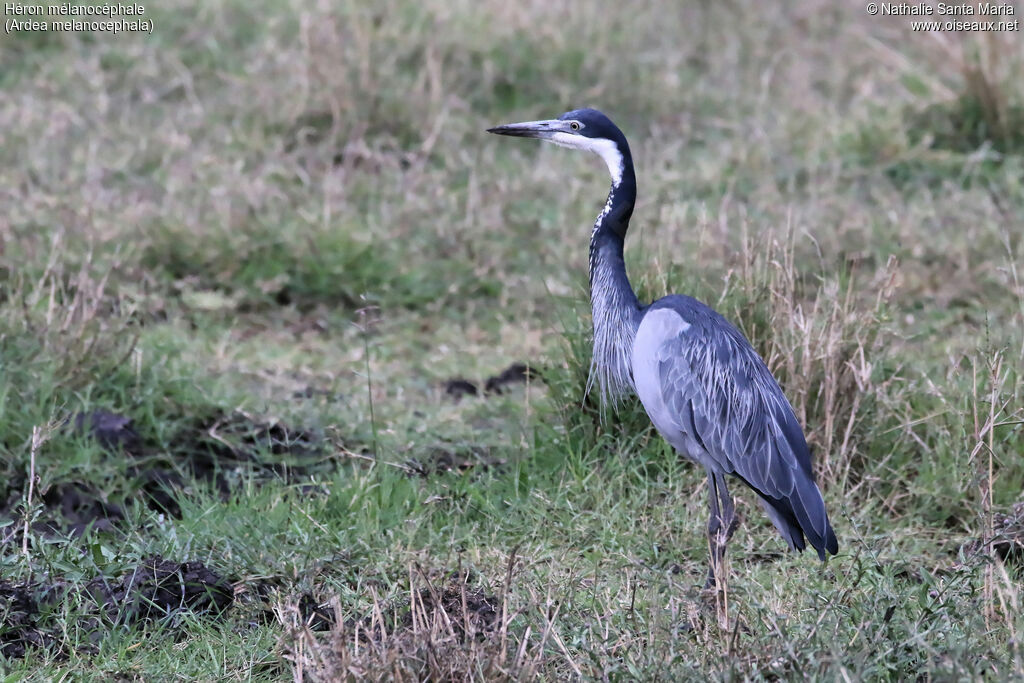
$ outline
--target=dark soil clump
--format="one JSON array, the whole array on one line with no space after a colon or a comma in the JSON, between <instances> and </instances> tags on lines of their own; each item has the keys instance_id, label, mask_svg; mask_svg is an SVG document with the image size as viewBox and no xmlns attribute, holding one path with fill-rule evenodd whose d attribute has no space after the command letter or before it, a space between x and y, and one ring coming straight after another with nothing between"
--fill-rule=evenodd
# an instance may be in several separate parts
<instances>
[{"instance_id":1,"label":"dark soil clump","mask_svg":"<svg viewBox=\"0 0 1024 683\"><path fill-rule=\"evenodd\" d=\"M294 429L280 423L258 422L241 415L217 413L210 418L197 422L181 430L173 440L175 445L170 458L160 458L167 463L134 468L138 488L145 494L151 508L178 518L181 512L174 493L187 488L189 478L211 484L224 498L251 477L259 479L276 478L291 482L301 480L318 464L323 450L321 438L309 430Z\"/></svg>"},{"instance_id":2,"label":"dark soil clump","mask_svg":"<svg viewBox=\"0 0 1024 683\"><path fill-rule=\"evenodd\" d=\"M64 529L76 538L81 536L90 525L97 531L113 531L115 523L124 520L124 512L120 505L104 501L102 495L87 483L67 482L50 486L41 497L48 509L59 512L66 524ZM63 530L56 525L50 524L49 531L59 534Z\"/></svg>"},{"instance_id":3,"label":"dark soil clump","mask_svg":"<svg viewBox=\"0 0 1024 683\"><path fill-rule=\"evenodd\" d=\"M1020 502L1013 505L1011 509L1004 514L996 515L992 537L976 539L964 545L965 553L969 555L990 553L1005 563L1024 567L1024 502Z\"/></svg>"},{"instance_id":4,"label":"dark soil clump","mask_svg":"<svg viewBox=\"0 0 1024 683\"><path fill-rule=\"evenodd\" d=\"M466 395L473 396L478 395L479 391L476 384L464 378L451 378L445 382L444 389L445 393L457 401Z\"/></svg>"},{"instance_id":5,"label":"dark soil clump","mask_svg":"<svg viewBox=\"0 0 1024 683\"><path fill-rule=\"evenodd\" d=\"M320 604L313 598L312 594L307 592L301 596L298 605L300 616L304 624L314 631L328 631L332 629L336 622L335 612L331 607L325 604Z\"/></svg>"},{"instance_id":6,"label":"dark soil clump","mask_svg":"<svg viewBox=\"0 0 1024 683\"><path fill-rule=\"evenodd\" d=\"M144 623L176 616L184 612L219 615L230 607L235 596L231 583L200 562L179 563L154 555L142 560L135 569L114 580L101 576L89 582L84 590L101 609L106 618L114 623L125 624Z\"/></svg>"},{"instance_id":7,"label":"dark soil clump","mask_svg":"<svg viewBox=\"0 0 1024 683\"><path fill-rule=\"evenodd\" d=\"M126 485L108 492L86 481L66 481L53 483L43 490L37 486L34 504L42 504L43 512L34 515L32 532L46 536L83 535L88 528L101 532L115 532L126 516L124 506L140 492L152 510L180 518L181 512L176 496L194 481L210 484L225 498L238 486L249 481L273 478L293 482L301 481L321 461L322 439L310 431L293 429L279 423L258 422L241 415L219 413L185 427L173 438L170 450L140 437L133 427L132 418L106 411L98 410L72 416L69 429L74 433L94 439L110 457L119 459L118 467L127 480ZM0 520L24 520L24 493L27 489L27 478L19 474L0 487ZM0 540L10 540L0 534Z\"/></svg>"},{"instance_id":8,"label":"dark soil clump","mask_svg":"<svg viewBox=\"0 0 1024 683\"><path fill-rule=\"evenodd\" d=\"M105 500L105 496L95 487L87 483L77 482L61 482L50 486L42 492L37 491L36 504L42 503L44 512L35 517L31 525L32 533L48 537L68 535L76 538L82 536L90 526L99 531L110 531L125 518L123 508L119 505ZM11 519L18 521L24 519L23 491L27 483L23 477L10 483L6 501L0 504L0 519ZM11 533L20 532L21 526L15 524L8 527ZM0 536L0 541L9 541L11 537Z\"/></svg>"},{"instance_id":9,"label":"dark soil clump","mask_svg":"<svg viewBox=\"0 0 1024 683\"><path fill-rule=\"evenodd\" d=\"M0 655L12 659L24 657L27 648L45 645L49 642L49 637L38 628L37 621L40 611L34 586L28 585L14 585L0 578Z\"/></svg>"},{"instance_id":10,"label":"dark soil clump","mask_svg":"<svg viewBox=\"0 0 1024 683\"><path fill-rule=\"evenodd\" d=\"M525 363L517 362L512 364L500 373L487 378L484 383L484 391L488 394L502 394L507 385L526 382L530 380L542 379L540 375L534 368ZM476 396L480 393L477 384L467 379L460 377L455 377L446 381L444 385L444 393L457 401L467 395Z\"/></svg>"},{"instance_id":11,"label":"dark soil clump","mask_svg":"<svg viewBox=\"0 0 1024 683\"><path fill-rule=\"evenodd\" d=\"M436 447L429 449L423 456L407 460L406 465L412 473L422 477L426 477L446 472L453 472L464 474L474 470L482 472L494 467L499 467L505 464L505 460L492 457L488 447Z\"/></svg>"},{"instance_id":12,"label":"dark soil clump","mask_svg":"<svg viewBox=\"0 0 1024 683\"><path fill-rule=\"evenodd\" d=\"M144 559L133 569L116 577L98 576L82 587L76 587L60 578L52 582L15 585L0 578L0 654L9 659L22 658L30 648L41 647L67 655L61 645L64 626L58 622L66 611L59 606L65 602L74 610L82 609L79 622L84 629L93 633L93 639L112 624L125 625L160 624L177 633L183 614L223 615L234 602L234 587L228 580L200 562L176 562L152 555ZM91 644L78 645L79 654L91 653Z\"/></svg>"},{"instance_id":13,"label":"dark soil clump","mask_svg":"<svg viewBox=\"0 0 1024 683\"><path fill-rule=\"evenodd\" d=\"M224 471L240 465L251 465L262 473L286 477L307 470L302 462L289 462L289 458L319 455L321 439L308 430L294 429L282 424L252 421L244 416L219 414L181 431L175 439L179 445L175 454L189 465L196 478L217 482L219 487L225 486Z\"/></svg>"},{"instance_id":14,"label":"dark soil clump","mask_svg":"<svg viewBox=\"0 0 1024 683\"><path fill-rule=\"evenodd\" d=\"M378 641L385 636L402 638L424 629L440 630L435 636L445 632L461 641L471 638L481 641L496 630L501 612L501 600L495 596L488 594L483 589L471 587L472 579L468 577L459 577L454 571L440 587L430 586L413 591L414 599L401 601L381 610L387 621L393 620L386 634L381 632L380 627L369 614L360 621L351 618L345 622L345 631L354 631L358 625L358 632L364 640L372 639ZM333 612L329 622L333 625Z\"/></svg>"},{"instance_id":15,"label":"dark soil clump","mask_svg":"<svg viewBox=\"0 0 1024 683\"><path fill-rule=\"evenodd\" d=\"M468 636L481 639L495 630L500 610L500 604L497 598L478 589L471 589L461 582L452 582L439 591L420 589L417 602L403 617L402 624L405 628L412 628L414 620L431 616L442 609L450 621L452 629L461 640Z\"/></svg>"},{"instance_id":16,"label":"dark soil clump","mask_svg":"<svg viewBox=\"0 0 1024 683\"><path fill-rule=\"evenodd\" d=\"M510 384L519 383L524 383L528 380L535 380L540 378L539 373L526 363L518 362L512 364L499 374L491 377L486 380L485 389L487 393L503 393L503 387Z\"/></svg>"},{"instance_id":17,"label":"dark soil clump","mask_svg":"<svg viewBox=\"0 0 1024 683\"><path fill-rule=\"evenodd\" d=\"M417 566L413 585L384 604L373 590L373 606L360 617L348 617L341 624L309 595L301 596L292 617L283 621L297 638L318 654L309 660L311 676L315 671L317 680L342 680L362 672L376 672L373 679L398 677L414 680L475 680L507 677L507 670L494 668L489 664L505 660L505 639L501 637L504 616L501 599L479 586L472 571L425 571ZM308 656L309 648L291 649L291 656ZM326 637L310 632L330 630ZM294 616L300 617L299 623L291 620Z\"/></svg>"},{"instance_id":18,"label":"dark soil clump","mask_svg":"<svg viewBox=\"0 0 1024 683\"><path fill-rule=\"evenodd\" d=\"M89 436L95 440L105 449L112 452L116 452L122 449L130 452L137 451L141 444L141 439L133 427L133 420L125 416L103 410L97 410L89 413L77 413L72 420L73 430L76 434Z\"/></svg>"}]
</instances>

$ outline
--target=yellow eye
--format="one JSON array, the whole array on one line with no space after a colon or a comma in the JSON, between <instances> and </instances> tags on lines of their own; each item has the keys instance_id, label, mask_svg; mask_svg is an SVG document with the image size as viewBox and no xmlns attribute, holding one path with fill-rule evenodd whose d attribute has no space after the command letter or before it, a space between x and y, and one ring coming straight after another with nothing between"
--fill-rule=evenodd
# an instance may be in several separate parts
<instances>
[{"instance_id":1,"label":"yellow eye","mask_svg":"<svg viewBox=\"0 0 1024 683\"><path fill-rule=\"evenodd\" d=\"M570 123L570 128L575 131L578 131L580 128L580 123L574 121Z\"/></svg>"}]
</instances>

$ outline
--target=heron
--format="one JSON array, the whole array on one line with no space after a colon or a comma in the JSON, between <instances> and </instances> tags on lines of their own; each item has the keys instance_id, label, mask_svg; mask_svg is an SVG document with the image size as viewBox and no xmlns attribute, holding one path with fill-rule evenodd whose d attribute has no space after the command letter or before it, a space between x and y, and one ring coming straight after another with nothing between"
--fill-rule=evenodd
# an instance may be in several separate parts
<instances>
[{"instance_id":1,"label":"heron","mask_svg":"<svg viewBox=\"0 0 1024 683\"><path fill-rule=\"evenodd\" d=\"M592 229L589 248L589 274L593 332L593 347L588 392L596 380L602 406L616 405L631 392L637 396L658 432L680 455L706 468L709 495L709 571L705 587L714 588L729 540L738 525L726 475L736 477L757 495L761 506L791 550L803 551L809 541L822 561L838 552L838 543L813 474L809 447L792 407L771 371L743 334L714 309L689 296L672 294L642 306L628 280L624 259L624 242L636 201L637 185L629 143L620 129L601 111L586 108L568 111L556 119L507 124L488 129L490 133L543 140L567 148L594 152L604 161L612 179L607 200Z\"/></svg>"}]
</instances>

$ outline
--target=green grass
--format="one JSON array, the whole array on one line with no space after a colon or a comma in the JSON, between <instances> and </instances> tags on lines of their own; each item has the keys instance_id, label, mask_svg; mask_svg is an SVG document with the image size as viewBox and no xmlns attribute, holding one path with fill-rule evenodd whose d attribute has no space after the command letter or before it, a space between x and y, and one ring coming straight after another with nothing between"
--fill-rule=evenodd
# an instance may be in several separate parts
<instances>
[{"instance_id":1,"label":"green grass","mask_svg":"<svg viewBox=\"0 0 1024 683\"><path fill-rule=\"evenodd\" d=\"M1007 679L1024 676L1021 554L1000 559L993 536L1023 537L1024 411L1023 159L1016 122L1024 102L1024 50L1003 36L929 38L859 10L730 4L558 7L543 2L304 5L297 1L153 7L154 35L15 34L0 45L0 483L0 647L17 623L2 583L57 586L34 621L46 644L0 662L0 680L420 679ZM591 105L609 112L631 140L641 192L627 244L628 269L643 299L681 291L707 301L743 329L780 380L806 430L842 552L822 567L811 554L791 555L751 498L736 486L742 525L731 544L728 610L698 589L706 572L706 493L700 470L670 453L634 400L604 418L584 391L589 360L586 239L608 183L598 162L563 150L485 135L486 127ZM106 623L81 589L97 576L116 580L151 555L203 563L235 584L235 602L223 616L179 611L151 624ZM140 442L130 453L112 452L70 428L76 414L102 409L130 417ZM449 377L482 381L516 361L528 361L541 376L502 394L452 399L443 389ZM62 502L77 491L119 512L113 528L70 535ZM181 517L146 503L153 470L180 479L171 495ZM306 629L298 606L312 600L339 623L331 632Z\"/></svg>"}]
</instances>

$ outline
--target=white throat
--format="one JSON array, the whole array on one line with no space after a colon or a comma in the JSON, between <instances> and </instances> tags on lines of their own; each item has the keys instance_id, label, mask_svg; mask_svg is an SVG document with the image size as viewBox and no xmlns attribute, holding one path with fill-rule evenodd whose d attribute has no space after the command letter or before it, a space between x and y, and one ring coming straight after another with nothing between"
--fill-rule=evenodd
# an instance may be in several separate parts
<instances>
[{"instance_id":1,"label":"white throat","mask_svg":"<svg viewBox=\"0 0 1024 683\"><path fill-rule=\"evenodd\" d=\"M603 159L607 166L612 179L612 186L617 187L621 180L623 172L623 159L616 144L611 140L604 138L593 138L561 132L557 132L548 139L557 145L569 148L585 150L595 153Z\"/></svg>"}]
</instances>

